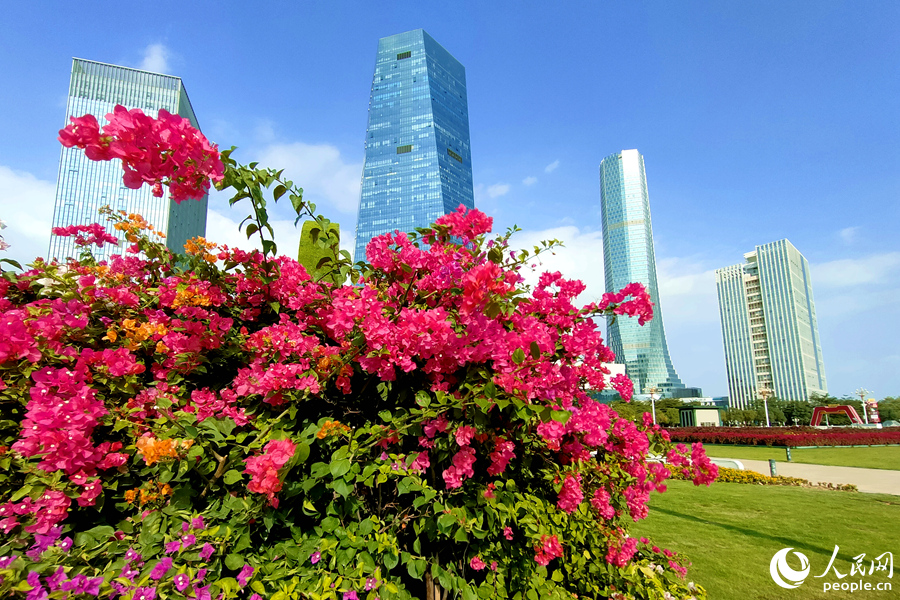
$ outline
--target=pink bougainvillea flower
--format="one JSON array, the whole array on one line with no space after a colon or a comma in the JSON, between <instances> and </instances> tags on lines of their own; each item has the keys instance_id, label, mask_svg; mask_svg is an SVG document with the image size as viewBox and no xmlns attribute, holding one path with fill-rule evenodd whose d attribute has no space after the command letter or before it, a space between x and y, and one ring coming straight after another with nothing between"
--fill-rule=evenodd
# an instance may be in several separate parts
<instances>
[{"instance_id":1,"label":"pink bougainvillea flower","mask_svg":"<svg viewBox=\"0 0 900 600\"><path fill-rule=\"evenodd\" d=\"M320 560L321 556L320 552L316 551L310 556L310 560L311 564L317 564Z\"/></svg>"},{"instance_id":2,"label":"pink bougainvillea flower","mask_svg":"<svg viewBox=\"0 0 900 600\"><path fill-rule=\"evenodd\" d=\"M269 498L269 503L274 507L278 507L278 500L274 495L283 487L277 471L286 464L294 454L296 447L291 440L270 440L265 447L263 454L245 459L246 467L244 472L250 474L252 478L247 487L252 492L264 494Z\"/></svg>"},{"instance_id":3,"label":"pink bougainvillea flower","mask_svg":"<svg viewBox=\"0 0 900 600\"><path fill-rule=\"evenodd\" d=\"M563 549L556 535L542 535L540 543L534 547L536 553L534 559L539 564L545 566L549 564L554 558L558 558L563 556Z\"/></svg>"},{"instance_id":4,"label":"pink bougainvillea flower","mask_svg":"<svg viewBox=\"0 0 900 600\"><path fill-rule=\"evenodd\" d=\"M173 561L171 557L166 557L159 560L159 562L155 565L150 574L150 578L154 580L162 579L168 571L172 568Z\"/></svg>"},{"instance_id":5,"label":"pink bougainvillea flower","mask_svg":"<svg viewBox=\"0 0 900 600\"><path fill-rule=\"evenodd\" d=\"M179 592L183 592L187 588L191 581L189 576L185 573L178 573L173 579L175 587Z\"/></svg>"},{"instance_id":6,"label":"pink bougainvillea flower","mask_svg":"<svg viewBox=\"0 0 900 600\"><path fill-rule=\"evenodd\" d=\"M200 558L205 561L208 561L213 554L215 550L213 546L208 543L204 543L203 547L199 553Z\"/></svg>"},{"instance_id":7,"label":"pink bougainvillea flower","mask_svg":"<svg viewBox=\"0 0 900 600\"><path fill-rule=\"evenodd\" d=\"M480 557L476 555L471 558L469 565L471 568L477 571L483 570L487 566Z\"/></svg>"},{"instance_id":8,"label":"pink bougainvillea flower","mask_svg":"<svg viewBox=\"0 0 900 600\"><path fill-rule=\"evenodd\" d=\"M245 564L239 573L236 578L239 583L244 587L248 584L250 577L252 577L255 568L248 564Z\"/></svg>"},{"instance_id":9,"label":"pink bougainvillea flower","mask_svg":"<svg viewBox=\"0 0 900 600\"><path fill-rule=\"evenodd\" d=\"M59 140L64 146L84 148L89 159L100 161L121 159L124 171L123 182L126 187L136 189L146 182L151 185L153 196L162 197L162 184L168 185L172 200L180 202L186 199L200 199L209 191L210 181L222 181L224 170L217 147L209 142L202 133L191 125L188 119L161 109L155 119L146 115L139 109L129 109L117 104L112 113L105 115L108 122L101 131L94 116L71 117L72 124L60 131Z\"/></svg>"}]
</instances>

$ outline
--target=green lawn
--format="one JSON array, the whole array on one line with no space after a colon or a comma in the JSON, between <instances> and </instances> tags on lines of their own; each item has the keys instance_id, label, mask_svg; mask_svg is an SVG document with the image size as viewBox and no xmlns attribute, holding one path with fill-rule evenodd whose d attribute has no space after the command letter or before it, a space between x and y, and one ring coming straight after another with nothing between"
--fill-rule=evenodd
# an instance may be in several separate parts
<instances>
[{"instance_id":1,"label":"green lawn","mask_svg":"<svg viewBox=\"0 0 900 600\"><path fill-rule=\"evenodd\" d=\"M846 447L803 449L792 449L792 462L811 464L872 468L892 470L900 470L900 446L886 446L882 447ZM786 450L781 447L703 444L708 456L737 459L786 461Z\"/></svg>"},{"instance_id":2,"label":"green lawn","mask_svg":"<svg viewBox=\"0 0 900 600\"><path fill-rule=\"evenodd\" d=\"M709 488L693 486L690 482L672 481L666 494L652 494L649 518L635 524L630 535L649 537L656 544L684 554L693 562L687 578L705 587L711 600L780 600L842 599L875 600L900 597L900 578L874 574L862 578L863 582L894 582L894 591L823 592L823 582L860 580L859 574L849 577L850 564L855 556L866 552L866 561L890 550L900 563L900 496L866 494L790 487L716 483ZM804 583L795 589L788 590L777 586L769 575L770 562L775 552L790 546L808 558L811 571ZM845 577L839 581L832 570L826 578L817 578L827 567L836 544L841 548L834 564ZM789 565L796 570L801 565L791 552Z\"/></svg>"}]
</instances>

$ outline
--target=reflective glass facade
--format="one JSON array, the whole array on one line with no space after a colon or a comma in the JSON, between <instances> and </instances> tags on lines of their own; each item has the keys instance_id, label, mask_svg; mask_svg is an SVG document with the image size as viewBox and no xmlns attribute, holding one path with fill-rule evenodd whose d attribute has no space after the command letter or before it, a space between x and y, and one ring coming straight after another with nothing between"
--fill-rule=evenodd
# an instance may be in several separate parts
<instances>
[{"instance_id":1,"label":"reflective glass facade","mask_svg":"<svg viewBox=\"0 0 900 600\"><path fill-rule=\"evenodd\" d=\"M185 242L190 237L206 235L207 196L200 201L190 200L177 204L168 199L168 193L161 198L154 198L148 184L137 190L126 188L122 181L121 161L96 162L87 159L83 150L75 148L62 148L52 227L98 223L106 225L105 218L98 214L98 208L108 204L114 209L140 214L166 236L167 247L181 253ZM161 108L189 119L194 127L199 126L180 78L75 58L73 62L67 105L65 124L69 124L69 117L93 114L102 126L107 123L105 117L118 103L130 109L138 108L155 118ZM74 244L74 238L51 236L48 257L63 260L68 257L79 257L80 251ZM100 260L122 251L108 245L101 249L92 246L93 255ZM123 240L122 233L107 227L109 232Z\"/></svg>"},{"instance_id":2,"label":"reflective glass facade","mask_svg":"<svg viewBox=\"0 0 900 600\"><path fill-rule=\"evenodd\" d=\"M627 373L634 383L636 393L647 394L651 388L657 388L666 395L685 387L674 369L667 348L659 299L648 190L643 156L636 150L625 150L602 159L600 166L601 212L604 252L605 286L607 291L616 292L631 282L638 282L646 287L654 305L654 318L648 323L640 327L636 318L620 317L608 321L608 340L618 362L625 364Z\"/></svg>"},{"instance_id":3,"label":"reflective glass facade","mask_svg":"<svg viewBox=\"0 0 900 600\"><path fill-rule=\"evenodd\" d=\"M716 276L731 406L743 408L759 396L759 391L764 389L772 392L775 397L785 400L808 400L812 393L827 393L826 382L808 262L787 239L755 247L755 251L745 254L746 262L716 270Z\"/></svg>"},{"instance_id":4,"label":"reflective glass facade","mask_svg":"<svg viewBox=\"0 0 900 600\"><path fill-rule=\"evenodd\" d=\"M472 209L474 205L465 69L457 60L422 29L379 39L375 71L371 91L354 260L365 259L365 247L372 237L394 230L407 231L426 226L442 215L457 209L460 204Z\"/></svg>"}]
</instances>

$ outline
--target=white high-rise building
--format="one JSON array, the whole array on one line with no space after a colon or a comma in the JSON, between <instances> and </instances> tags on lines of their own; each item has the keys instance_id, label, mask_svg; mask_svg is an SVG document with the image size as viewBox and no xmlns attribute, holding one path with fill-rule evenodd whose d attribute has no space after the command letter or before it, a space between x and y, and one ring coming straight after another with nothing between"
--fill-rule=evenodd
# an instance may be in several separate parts
<instances>
[{"instance_id":1,"label":"white high-rise building","mask_svg":"<svg viewBox=\"0 0 900 600\"><path fill-rule=\"evenodd\" d=\"M757 246L755 250L744 255L745 263L717 269L716 279L724 344L729 392L729 405L743 408L763 393L784 400L809 400L811 393L826 394L827 388L808 261L787 239Z\"/></svg>"}]
</instances>

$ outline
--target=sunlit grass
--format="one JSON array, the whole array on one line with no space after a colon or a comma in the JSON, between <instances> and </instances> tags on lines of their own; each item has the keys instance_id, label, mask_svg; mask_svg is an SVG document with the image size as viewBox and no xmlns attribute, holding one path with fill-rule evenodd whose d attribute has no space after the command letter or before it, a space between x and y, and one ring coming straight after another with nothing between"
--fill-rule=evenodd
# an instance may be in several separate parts
<instances>
[{"instance_id":1,"label":"sunlit grass","mask_svg":"<svg viewBox=\"0 0 900 600\"><path fill-rule=\"evenodd\" d=\"M894 552L897 559L900 540L900 497L791 487L717 483L710 487L695 488L690 482L672 481L666 494L653 494L649 519L635 524L631 535L648 537L656 544L684 554L693 562L687 577L705 587L711 599L773 600L778 599L802 600L827 598L842 599L883 599L900 597L900 580L871 575L862 579L874 583L881 581L896 582L894 592L823 592L823 581L838 581L832 571L828 577L817 579L827 566L836 544L841 549L834 565L846 576L842 581L851 581L848 574L853 557L866 552L866 561L887 551ZM787 546L808 556L811 574L799 588L788 590L778 587L768 574L772 555Z\"/></svg>"},{"instance_id":2,"label":"sunlit grass","mask_svg":"<svg viewBox=\"0 0 900 600\"><path fill-rule=\"evenodd\" d=\"M882 447L845 447L802 449L791 449L792 462L810 464L900 470L900 446L886 446ZM781 447L703 444L708 456L752 460L767 460L786 461L786 449Z\"/></svg>"}]
</instances>

